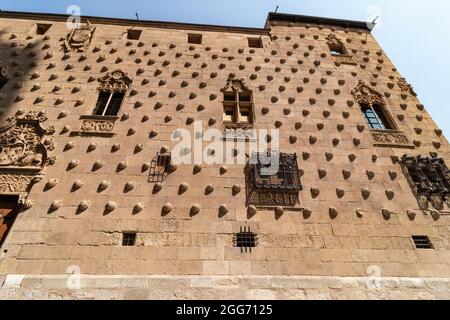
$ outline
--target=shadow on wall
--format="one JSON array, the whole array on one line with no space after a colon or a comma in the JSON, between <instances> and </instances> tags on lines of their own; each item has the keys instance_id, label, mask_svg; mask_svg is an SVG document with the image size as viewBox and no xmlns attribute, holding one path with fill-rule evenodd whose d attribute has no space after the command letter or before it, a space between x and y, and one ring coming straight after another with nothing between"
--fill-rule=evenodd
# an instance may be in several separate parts
<instances>
[{"instance_id":1,"label":"shadow on wall","mask_svg":"<svg viewBox=\"0 0 450 320\"><path fill-rule=\"evenodd\" d=\"M37 26L27 34L21 33L22 34L15 33L13 28L0 27L0 129L4 126L6 120L10 117L15 115L17 111L24 108L29 109L33 109L33 102L28 102L25 98L25 92L34 89L28 88L27 83L39 77L37 70L39 65L43 63L43 58L47 53L47 48L43 42L50 38L45 35L37 35ZM41 82L46 80L42 79Z\"/></svg>"}]
</instances>

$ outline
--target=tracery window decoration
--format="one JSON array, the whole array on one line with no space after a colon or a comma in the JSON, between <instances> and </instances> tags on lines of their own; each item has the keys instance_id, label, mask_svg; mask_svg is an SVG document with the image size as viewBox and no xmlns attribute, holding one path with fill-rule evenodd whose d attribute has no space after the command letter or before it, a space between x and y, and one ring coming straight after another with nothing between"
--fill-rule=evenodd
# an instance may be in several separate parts
<instances>
[{"instance_id":1,"label":"tracery window decoration","mask_svg":"<svg viewBox=\"0 0 450 320\"><path fill-rule=\"evenodd\" d=\"M0 67L0 90L2 89L4 85L8 82L9 79L7 78L5 69L2 67Z\"/></svg>"},{"instance_id":2,"label":"tracery window decoration","mask_svg":"<svg viewBox=\"0 0 450 320\"><path fill-rule=\"evenodd\" d=\"M368 125L371 129L378 130L395 130L396 127L391 117L387 111L385 102L381 94L377 92L360 81L357 87L351 92L354 97L356 101L359 105Z\"/></svg>"},{"instance_id":3,"label":"tracery window decoration","mask_svg":"<svg viewBox=\"0 0 450 320\"><path fill-rule=\"evenodd\" d=\"M248 127L254 124L255 120L254 115L253 92L246 87L243 79L238 80L234 79L229 79L226 85L222 90L224 95L223 104L224 107L223 112L223 122L225 126L238 127Z\"/></svg>"},{"instance_id":4,"label":"tracery window decoration","mask_svg":"<svg viewBox=\"0 0 450 320\"><path fill-rule=\"evenodd\" d=\"M327 43L330 49L332 55L335 56L348 55L348 53L344 45L340 39L334 34L331 34L326 37Z\"/></svg>"},{"instance_id":5,"label":"tracery window decoration","mask_svg":"<svg viewBox=\"0 0 450 320\"><path fill-rule=\"evenodd\" d=\"M248 205L265 206L285 206L290 207L299 204L299 193L302 189L297 161L297 155L293 154L281 153L277 151L268 151L261 153L253 153L245 169L246 175L246 179L247 199Z\"/></svg>"},{"instance_id":6,"label":"tracery window decoration","mask_svg":"<svg viewBox=\"0 0 450 320\"><path fill-rule=\"evenodd\" d=\"M132 82L130 78L123 72L119 70L113 72L106 75L98 80L98 86L99 94L94 113L95 116L117 116L121 106L126 93L129 89Z\"/></svg>"},{"instance_id":7,"label":"tracery window decoration","mask_svg":"<svg viewBox=\"0 0 450 320\"><path fill-rule=\"evenodd\" d=\"M444 201L449 200L450 192L450 171L442 158L433 157L413 156L404 155L401 160L402 165L405 167L408 174L408 179L414 190L417 195L426 197L430 201L436 197Z\"/></svg>"}]
</instances>

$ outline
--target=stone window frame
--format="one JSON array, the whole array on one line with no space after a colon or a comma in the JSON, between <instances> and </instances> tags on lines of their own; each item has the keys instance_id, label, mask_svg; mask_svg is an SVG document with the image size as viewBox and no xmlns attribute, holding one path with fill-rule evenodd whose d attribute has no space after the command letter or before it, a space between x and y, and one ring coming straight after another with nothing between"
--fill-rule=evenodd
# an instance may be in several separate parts
<instances>
[{"instance_id":1,"label":"stone window frame","mask_svg":"<svg viewBox=\"0 0 450 320\"><path fill-rule=\"evenodd\" d=\"M48 31L53 25L54 24L44 23L36 23L34 27L35 33L37 35L45 35Z\"/></svg>"},{"instance_id":2,"label":"stone window frame","mask_svg":"<svg viewBox=\"0 0 450 320\"><path fill-rule=\"evenodd\" d=\"M201 45L203 44L203 34L197 33L188 33L187 36L187 42L188 44Z\"/></svg>"},{"instance_id":3,"label":"stone window frame","mask_svg":"<svg viewBox=\"0 0 450 320\"><path fill-rule=\"evenodd\" d=\"M142 35L143 31L142 29L134 29L134 27L127 29L126 36L127 39L130 40L139 40Z\"/></svg>"},{"instance_id":4,"label":"stone window frame","mask_svg":"<svg viewBox=\"0 0 450 320\"><path fill-rule=\"evenodd\" d=\"M382 131L388 132L391 131L399 131L399 128L393 117L387 107L387 105L383 97L380 93L366 85L363 81L359 81L357 86L351 93L356 101L360 108L361 114L370 130L379 132ZM362 109L365 107L374 108L374 105L378 107L384 117L389 128L383 129L374 129L370 128L370 126ZM381 120L377 117L379 121Z\"/></svg>"},{"instance_id":5,"label":"stone window frame","mask_svg":"<svg viewBox=\"0 0 450 320\"><path fill-rule=\"evenodd\" d=\"M248 47L254 49L263 49L264 47L264 45L261 37L258 38L254 37L248 37L247 39L248 43Z\"/></svg>"},{"instance_id":6,"label":"stone window frame","mask_svg":"<svg viewBox=\"0 0 450 320\"><path fill-rule=\"evenodd\" d=\"M102 119L112 119L117 118L124 104L127 94L130 90L132 81L125 72L120 70L116 70L112 72L105 75L104 77L98 78L98 84L97 86L95 104L90 115L88 116ZM97 115L96 112L97 106L100 96L101 92L106 92L110 93L109 101L110 101L115 93L119 93L123 94L123 97L115 115L103 115L107 110L109 106L109 103L105 106L104 111L102 115Z\"/></svg>"},{"instance_id":7,"label":"stone window frame","mask_svg":"<svg viewBox=\"0 0 450 320\"><path fill-rule=\"evenodd\" d=\"M226 86L222 88L223 98L222 103L223 107L222 112L222 121L225 127L240 128L252 128L256 123L253 91L248 88L245 84L244 79L228 79ZM248 121L242 121L241 108L242 106L248 111ZM225 120L226 112L232 110L232 120ZM241 101L241 100L245 95L246 99Z\"/></svg>"}]
</instances>

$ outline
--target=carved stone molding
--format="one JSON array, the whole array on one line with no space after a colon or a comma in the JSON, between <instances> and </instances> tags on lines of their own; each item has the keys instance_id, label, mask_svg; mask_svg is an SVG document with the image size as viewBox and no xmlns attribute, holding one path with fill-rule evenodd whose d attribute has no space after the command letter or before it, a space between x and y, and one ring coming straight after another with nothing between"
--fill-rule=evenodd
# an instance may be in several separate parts
<instances>
[{"instance_id":1,"label":"carved stone molding","mask_svg":"<svg viewBox=\"0 0 450 320\"><path fill-rule=\"evenodd\" d=\"M258 208L265 207L274 207L278 206L287 207L293 207L297 206L300 202L299 197L299 192L279 191L267 191L259 190L253 192L250 196L248 200L248 204L255 204Z\"/></svg>"},{"instance_id":2,"label":"carved stone molding","mask_svg":"<svg viewBox=\"0 0 450 320\"><path fill-rule=\"evenodd\" d=\"M83 25L78 28L72 30L67 36L64 42L63 46L65 51L72 51L83 52L87 51L92 41L93 36L95 32L96 28L94 27L88 22L86 25Z\"/></svg>"},{"instance_id":3,"label":"carved stone molding","mask_svg":"<svg viewBox=\"0 0 450 320\"><path fill-rule=\"evenodd\" d=\"M251 92L251 91L246 85L244 79L235 79L229 78L225 86L221 91L224 92L230 91L239 92Z\"/></svg>"},{"instance_id":4,"label":"carved stone molding","mask_svg":"<svg viewBox=\"0 0 450 320\"><path fill-rule=\"evenodd\" d=\"M375 104L379 105L380 106L385 106L386 104L382 95L373 89L366 85L363 81L359 81L359 82L357 86L351 93L354 97L357 103L366 105L371 106Z\"/></svg>"},{"instance_id":5,"label":"carved stone molding","mask_svg":"<svg viewBox=\"0 0 450 320\"><path fill-rule=\"evenodd\" d=\"M224 140L239 141L255 141L256 139L256 134L255 130L252 125L241 126L237 126L237 125L233 123L229 125L224 124L224 128L225 132Z\"/></svg>"},{"instance_id":6,"label":"carved stone molding","mask_svg":"<svg viewBox=\"0 0 450 320\"><path fill-rule=\"evenodd\" d=\"M126 92L129 88L132 81L124 72L120 70L115 71L107 74L103 77L98 79L98 91L115 92Z\"/></svg>"},{"instance_id":7,"label":"carved stone molding","mask_svg":"<svg viewBox=\"0 0 450 320\"><path fill-rule=\"evenodd\" d=\"M83 116L80 118L82 122L78 131L72 131L70 135L81 135L104 136L111 136L116 134L113 131L115 123L119 118L115 116L114 117L104 116Z\"/></svg>"},{"instance_id":8,"label":"carved stone molding","mask_svg":"<svg viewBox=\"0 0 450 320\"><path fill-rule=\"evenodd\" d=\"M380 147L386 147L407 148L413 149L415 148L406 135L406 134L400 131L388 130L371 130L372 136L374 141L374 145Z\"/></svg>"},{"instance_id":9,"label":"carved stone molding","mask_svg":"<svg viewBox=\"0 0 450 320\"><path fill-rule=\"evenodd\" d=\"M343 42L333 33L331 33L326 37L327 43L330 47L343 46L344 46Z\"/></svg>"},{"instance_id":10,"label":"carved stone molding","mask_svg":"<svg viewBox=\"0 0 450 320\"><path fill-rule=\"evenodd\" d=\"M353 60L353 56L349 55L333 55L333 57L336 63L351 65L357 65L357 63Z\"/></svg>"},{"instance_id":11,"label":"carved stone molding","mask_svg":"<svg viewBox=\"0 0 450 320\"><path fill-rule=\"evenodd\" d=\"M412 86L407 82L405 78L398 78L398 79L397 83L400 88L402 92L406 92L409 93L414 96L418 96L417 95Z\"/></svg>"}]
</instances>

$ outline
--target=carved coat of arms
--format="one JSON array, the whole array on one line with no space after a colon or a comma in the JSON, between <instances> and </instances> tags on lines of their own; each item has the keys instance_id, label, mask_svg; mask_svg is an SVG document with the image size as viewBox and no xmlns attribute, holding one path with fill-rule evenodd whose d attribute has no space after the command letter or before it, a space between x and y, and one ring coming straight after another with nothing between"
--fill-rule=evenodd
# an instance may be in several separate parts
<instances>
[{"instance_id":1,"label":"carved coat of arms","mask_svg":"<svg viewBox=\"0 0 450 320\"><path fill-rule=\"evenodd\" d=\"M88 21L87 24L83 25L78 28L74 29L68 34L66 39L64 43L64 49L67 51L72 51L83 52L87 51L92 41L93 36L96 28L92 26Z\"/></svg>"}]
</instances>

